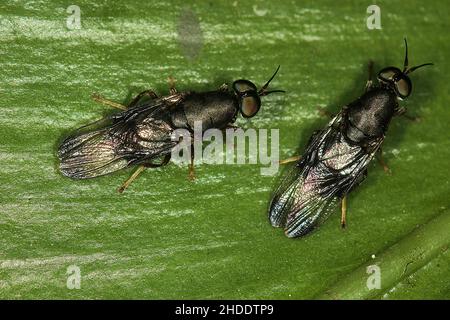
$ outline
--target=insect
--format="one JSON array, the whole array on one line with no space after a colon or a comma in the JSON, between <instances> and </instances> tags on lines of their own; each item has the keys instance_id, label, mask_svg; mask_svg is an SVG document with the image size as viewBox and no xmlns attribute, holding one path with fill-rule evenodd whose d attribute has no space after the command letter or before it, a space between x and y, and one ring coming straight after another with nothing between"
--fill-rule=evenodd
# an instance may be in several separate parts
<instances>
[{"instance_id":1,"label":"insect","mask_svg":"<svg viewBox=\"0 0 450 320\"><path fill-rule=\"evenodd\" d=\"M65 176L76 179L86 179L105 175L130 166L139 165L138 169L125 182L118 191L122 193L145 168L165 166L170 160L171 150L179 141L172 141L171 135L174 130L180 128L187 129L192 133L195 121L201 121L203 131L211 128L224 129L232 127L239 113L245 118L252 118L257 114L261 106L260 97L276 92L285 92L281 90L267 91L269 84L275 77L280 67L279 66L270 79L258 90L256 86L248 80L241 79L233 82L231 91L225 83L218 90L206 92L177 92L172 82L169 95L159 97L151 90L144 91L139 94L126 106L105 99L97 95L92 96L96 101L122 110L122 111L81 128L64 140L59 147L58 154L60 161L60 171ZM193 178L193 158L189 167L190 178Z\"/></svg>"},{"instance_id":2,"label":"insect","mask_svg":"<svg viewBox=\"0 0 450 320\"><path fill-rule=\"evenodd\" d=\"M404 115L406 111L405 107L400 107L397 101L407 98L412 92L412 83L408 75L413 71L430 63L412 67L408 67L408 46L405 38L405 57L403 70L393 67L385 67L377 74L378 84L372 84L371 77L372 64L369 64L369 79L366 85L365 93L356 100L345 106L341 110L329 123L327 127L314 133L308 143L304 154L300 157L293 157L284 162L297 161L295 165L283 179L272 199L269 209L269 221L275 227L283 227L287 237L297 237L304 236L326 219L337 201L341 199L341 224L344 228L346 224L346 196L360 183L366 178L368 165L378 150L380 154L380 162L384 164L381 155L381 146L390 122L393 117L399 115Z\"/></svg>"}]
</instances>

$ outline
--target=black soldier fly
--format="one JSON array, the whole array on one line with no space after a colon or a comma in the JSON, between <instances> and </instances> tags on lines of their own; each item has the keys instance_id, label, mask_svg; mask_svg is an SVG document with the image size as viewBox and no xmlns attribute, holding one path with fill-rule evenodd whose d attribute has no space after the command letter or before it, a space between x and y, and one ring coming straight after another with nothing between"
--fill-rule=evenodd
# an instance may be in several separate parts
<instances>
[{"instance_id":1,"label":"black soldier fly","mask_svg":"<svg viewBox=\"0 0 450 320\"><path fill-rule=\"evenodd\" d=\"M249 80L240 79L233 82L231 91L225 83L218 90L206 92L177 92L172 82L169 96L158 97L152 90L143 91L139 94L126 106L103 98L97 95L92 96L96 101L123 110L118 113L81 128L63 141L59 148L60 170L64 176L76 179L84 179L98 177L134 165L140 165L128 180L119 188L119 192L123 192L130 184L145 168L162 166L170 162L171 150L179 142L171 140L171 135L174 130L181 128L192 131L194 122L199 121L202 125L203 131L211 128L224 129L232 126L236 119L239 111L244 118L251 118L257 114L261 105L260 97L276 92L285 92L281 90L267 91L269 84L276 75L280 66L260 90ZM190 177L193 177L193 158L189 167Z\"/></svg>"},{"instance_id":2,"label":"black soldier fly","mask_svg":"<svg viewBox=\"0 0 450 320\"><path fill-rule=\"evenodd\" d=\"M283 227L288 237L299 237L307 234L321 222L327 218L334 204L341 198L341 225L345 228L346 220L346 197L350 191L365 179L368 165L377 151L381 151L381 146L392 117L406 113L406 108L399 106L397 99L405 99L411 94L412 84L408 74L421 67L432 64L428 63L413 67L408 66L408 52L407 43L405 38L405 57L403 70L393 67L383 68L378 74L378 85L373 85L371 79L372 64L369 65L369 80L366 85L365 93L356 100L345 106L341 110L329 123L325 129L317 131L312 135L302 156L291 158L284 162L297 161L296 165L291 169L275 192L269 208L269 220L274 227Z\"/></svg>"}]
</instances>

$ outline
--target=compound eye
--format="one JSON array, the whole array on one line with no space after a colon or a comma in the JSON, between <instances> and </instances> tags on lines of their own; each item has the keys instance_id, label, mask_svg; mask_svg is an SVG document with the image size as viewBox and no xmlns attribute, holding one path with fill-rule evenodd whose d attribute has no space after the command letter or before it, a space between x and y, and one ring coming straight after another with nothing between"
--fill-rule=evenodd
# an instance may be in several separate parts
<instances>
[{"instance_id":1,"label":"compound eye","mask_svg":"<svg viewBox=\"0 0 450 320\"><path fill-rule=\"evenodd\" d=\"M242 116L246 118L250 118L256 115L260 108L261 104L261 102L259 97L256 93L251 91L247 91L242 97L240 101L240 109Z\"/></svg>"},{"instance_id":2,"label":"compound eye","mask_svg":"<svg viewBox=\"0 0 450 320\"><path fill-rule=\"evenodd\" d=\"M255 85L251 82L247 80L241 79L242 80L238 80L234 81L232 86L234 91L238 94L241 94L247 91L257 91L257 89Z\"/></svg>"},{"instance_id":3,"label":"compound eye","mask_svg":"<svg viewBox=\"0 0 450 320\"><path fill-rule=\"evenodd\" d=\"M388 67L381 70L378 75L378 78L382 80L387 81L389 82L393 80L395 76L402 73L398 68L394 67Z\"/></svg>"},{"instance_id":4,"label":"compound eye","mask_svg":"<svg viewBox=\"0 0 450 320\"><path fill-rule=\"evenodd\" d=\"M395 89L400 97L403 98L405 98L409 96L411 92L412 88L412 84L409 78L405 76L404 76L395 81Z\"/></svg>"}]
</instances>

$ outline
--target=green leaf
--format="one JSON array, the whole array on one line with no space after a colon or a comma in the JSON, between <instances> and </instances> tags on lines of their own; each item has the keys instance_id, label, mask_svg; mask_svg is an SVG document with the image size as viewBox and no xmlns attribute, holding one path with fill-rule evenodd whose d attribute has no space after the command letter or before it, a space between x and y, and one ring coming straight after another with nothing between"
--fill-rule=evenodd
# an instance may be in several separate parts
<instances>
[{"instance_id":1,"label":"green leaf","mask_svg":"<svg viewBox=\"0 0 450 320\"><path fill-rule=\"evenodd\" d=\"M450 224L450 215L447 211L418 228L390 247L373 256L373 260L354 270L327 290L320 298L353 299L359 299L379 297L389 298L391 294L395 297L402 298L402 290L406 294L411 294L406 290L416 291L412 283L416 276L430 278L436 273L445 277L442 273L440 262L448 263L448 245L450 241L450 234L447 229ZM371 270L374 266L378 267L380 278L379 288L374 287L366 274L376 274ZM438 288L432 288L431 295L436 295L435 290L444 291L450 287L445 278L442 278ZM430 291L431 284L427 284L424 289ZM431 267L434 270L428 271Z\"/></svg>"},{"instance_id":2,"label":"green leaf","mask_svg":"<svg viewBox=\"0 0 450 320\"><path fill-rule=\"evenodd\" d=\"M67 1L3 1L0 7L1 72L0 97L0 298L153 298L188 298L281 299L328 298L449 299L449 192L448 163L450 155L448 90L449 4L444 1L422 2L376 1L381 10L381 30L367 30L367 2L306 1L257 2L233 1L150 3L128 0L113 5L109 2L86 0L73 3L81 8L81 29L67 29ZM325 126L328 121L317 112L318 105L333 113L362 94L367 76L367 61L374 60L376 69L391 65L402 67L405 35L408 39L410 65L432 62L436 65L412 73L413 93L403 104L410 114L422 118L417 124L402 118L393 119L382 149L393 174L387 176L376 162L370 165L368 178L348 197L348 229L340 230L338 209L320 228L305 238L292 240L268 223L267 206L285 168L274 177L261 176L262 165L197 165L197 181L188 181L186 168L172 164L161 169L148 170L122 195L115 191L134 171L130 169L96 179L75 182L58 173L57 145L71 131L115 111L91 101L90 96L94 91L122 104L142 90L151 88L161 95L168 92L167 77L174 76L178 90L212 90L241 77L262 85L280 63L282 67L270 88L286 90L286 94L264 97L259 114L250 120L239 119L238 124L245 128L280 129L280 154L283 159L302 152L312 132ZM381 270L381 289L367 290L367 266L376 264ZM68 266L80 267L81 289L67 289Z\"/></svg>"}]
</instances>

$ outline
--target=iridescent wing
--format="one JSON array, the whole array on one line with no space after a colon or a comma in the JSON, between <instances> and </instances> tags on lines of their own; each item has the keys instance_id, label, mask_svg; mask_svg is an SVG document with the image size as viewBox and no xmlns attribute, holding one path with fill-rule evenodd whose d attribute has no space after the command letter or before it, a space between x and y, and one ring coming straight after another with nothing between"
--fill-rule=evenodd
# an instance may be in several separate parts
<instances>
[{"instance_id":1,"label":"iridescent wing","mask_svg":"<svg viewBox=\"0 0 450 320\"><path fill-rule=\"evenodd\" d=\"M381 143L382 139L373 142L370 148L370 152L360 146L349 143L339 130L340 115L338 115L327 128L315 134L310 141L302 158L289 172L284 178L275 193L269 208L269 220L274 227L284 227L287 237L298 237L306 234L327 218L338 199L348 193L350 189L363 179L366 168Z\"/></svg>"},{"instance_id":2,"label":"iridescent wing","mask_svg":"<svg viewBox=\"0 0 450 320\"><path fill-rule=\"evenodd\" d=\"M124 111L81 128L62 142L58 150L58 154L60 161L60 169L63 175L79 179L92 178L110 173L134 164L152 160L170 152L175 143L171 139L172 128L167 120L166 104L161 98L146 104Z\"/></svg>"}]
</instances>

